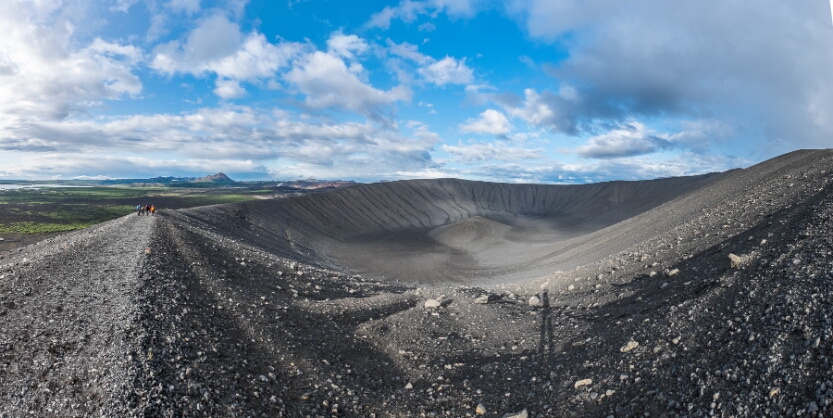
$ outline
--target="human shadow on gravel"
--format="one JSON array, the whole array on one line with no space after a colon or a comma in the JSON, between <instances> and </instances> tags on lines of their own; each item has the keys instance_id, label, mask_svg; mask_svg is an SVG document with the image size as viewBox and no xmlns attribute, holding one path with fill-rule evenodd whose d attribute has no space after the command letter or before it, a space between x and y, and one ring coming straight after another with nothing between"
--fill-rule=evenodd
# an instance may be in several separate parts
<instances>
[{"instance_id":1,"label":"human shadow on gravel","mask_svg":"<svg viewBox=\"0 0 833 418\"><path fill-rule=\"evenodd\" d=\"M162 405L152 405L155 413L180 415L186 411L236 415L257 414L269 416L318 414L329 415L333 409L349 415L364 415L382 407L390 388L404 386L403 373L389 356L357 333L356 326L372 318L378 319L412 307L413 303L396 303L378 309L360 310L339 316L315 313L299 302L303 298L277 289L315 289L305 283L315 283L323 288L336 284L305 274L300 276L267 254L259 254L237 245L224 246L207 240L197 232L166 223L154 253L163 253L152 268L155 274L170 278L165 289L148 302L162 308L151 312L155 321L148 323L151 337L146 347L152 355L150 379L144 385L150 393L161 386ZM356 301L377 291L400 291L392 286L368 285L353 293L337 291L328 293L330 300L353 297ZM170 304L162 302L172 296L182 302Z\"/></svg>"},{"instance_id":2,"label":"human shadow on gravel","mask_svg":"<svg viewBox=\"0 0 833 418\"><path fill-rule=\"evenodd\" d=\"M538 349L538 354L545 365L548 364L554 348L553 331L550 301L548 291L545 290L541 295L540 331Z\"/></svg>"}]
</instances>

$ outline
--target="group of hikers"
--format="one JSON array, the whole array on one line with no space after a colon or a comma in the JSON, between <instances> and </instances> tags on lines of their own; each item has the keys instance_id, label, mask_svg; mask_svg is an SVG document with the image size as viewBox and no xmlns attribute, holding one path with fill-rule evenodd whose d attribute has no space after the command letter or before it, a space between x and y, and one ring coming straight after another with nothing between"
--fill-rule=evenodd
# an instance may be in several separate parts
<instances>
[{"instance_id":1,"label":"group of hikers","mask_svg":"<svg viewBox=\"0 0 833 418\"><path fill-rule=\"evenodd\" d=\"M155 206L153 205L137 205L137 216L146 215L153 215L155 211Z\"/></svg>"}]
</instances>

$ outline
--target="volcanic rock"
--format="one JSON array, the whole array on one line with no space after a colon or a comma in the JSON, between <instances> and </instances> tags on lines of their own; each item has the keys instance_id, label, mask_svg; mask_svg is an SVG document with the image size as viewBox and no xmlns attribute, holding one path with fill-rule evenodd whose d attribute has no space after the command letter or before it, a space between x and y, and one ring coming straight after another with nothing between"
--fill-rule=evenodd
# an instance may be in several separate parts
<instances>
[{"instance_id":1,"label":"volcanic rock","mask_svg":"<svg viewBox=\"0 0 833 418\"><path fill-rule=\"evenodd\" d=\"M729 254L730 268L737 268L741 267L744 263L744 259L741 257L734 254Z\"/></svg>"},{"instance_id":2,"label":"volcanic rock","mask_svg":"<svg viewBox=\"0 0 833 418\"><path fill-rule=\"evenodd\" d=\"M495 296L490 294L486 294L478 297L474 300L474 303L481 304L487 304L496 298L495 297Z\"/></svg>"},{"instance_id":3,"label":"volcanic rock","mask_svg":"<svg viewBox=\"0 0 833 418\"><path fill-rule=\"evenodd\" d=\"M638 342L631 340L625 345L620 348L620 352L624 353L628 353L636 348L640 345Z\"/></svg>"},{"instance_id":4,"label":"volcanic rock","mask_svg":"<svg viewBox=\"0 0 833 418\"><path fill-rule=\"evenodd\" d=\"M576 381L573 387L577 389L584 386L592 385L592 379L591 379L587 378L589 379L584 379Z\"/></svg>"},{"instance_id":5,"label":"volcanic rock","mask_svg":"<svg viewBox=\"0 0 833 418\"><path fill-rule=\"evenodd\" d=\"M503 418L528 418L528 414L527 409L523 409L522 411L513 413L507 413L503 415Z\"/></svg>"},{"instance_id":6,"label":"volcanic rock","mask_svg":"<svg viewBox=\"0 0 833 418\"><path fill-rule=\"evenodd\" d=\"M427 299L424 303L425 310L426 309L434 309L439 308L442 306L440 302L438 300L434 299Z\"/></svg>"}]
</instances>

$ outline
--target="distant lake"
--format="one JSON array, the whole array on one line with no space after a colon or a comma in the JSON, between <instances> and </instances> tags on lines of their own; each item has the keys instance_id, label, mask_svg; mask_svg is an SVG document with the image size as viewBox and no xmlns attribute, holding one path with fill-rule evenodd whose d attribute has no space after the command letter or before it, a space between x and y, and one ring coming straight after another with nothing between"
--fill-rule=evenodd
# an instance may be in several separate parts
<instances>
[{"instance_id":1,"label":"distant lake","mask_svg":"<svg viewBox=\"0 0 833 418\"><path fill-rule=\"evenodd\" d=\"M53 188L80 188L93 187L91 186L65 185L55 184L6 184L0 183L0 190L28 189Z\"/></svg>"}]
</instances>

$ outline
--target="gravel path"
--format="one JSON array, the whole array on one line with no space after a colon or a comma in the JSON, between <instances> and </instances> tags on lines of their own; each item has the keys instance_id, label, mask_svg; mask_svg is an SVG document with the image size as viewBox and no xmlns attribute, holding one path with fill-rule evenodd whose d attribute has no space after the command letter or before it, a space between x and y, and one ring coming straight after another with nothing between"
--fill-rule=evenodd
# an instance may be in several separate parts
<instances>
[{"instance_id":1,"label":"gravel path","mask_svg":"<svg viewBox=\"0 0 833 418\"><path fill-rule=\"evenodd\" d=\"M82 231L62 236L8 253L0 254L0 417L46 416L121 416L125 410L125 387L132 385L133 379L129 356L135 314L134 297L139 286L138 271L144 257L151 230L158 218L128 216Z\"/></svg>"}]
</instances>

